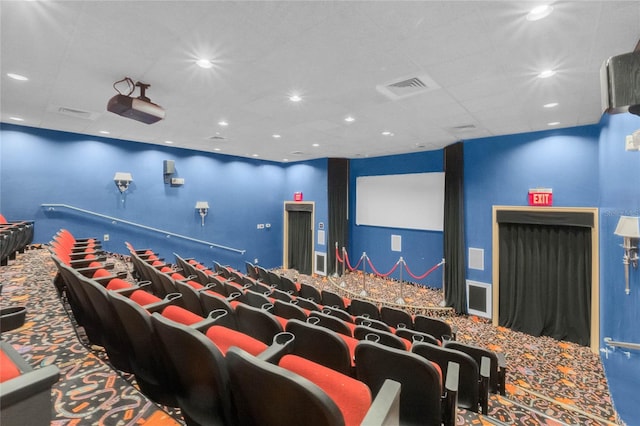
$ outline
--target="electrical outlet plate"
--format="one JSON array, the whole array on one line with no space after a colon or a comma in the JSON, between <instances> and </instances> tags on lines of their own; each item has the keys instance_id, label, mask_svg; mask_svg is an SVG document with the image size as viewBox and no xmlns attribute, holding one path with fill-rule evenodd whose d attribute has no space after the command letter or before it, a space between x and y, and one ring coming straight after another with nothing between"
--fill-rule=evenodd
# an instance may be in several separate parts
<instances>
[{"instance_id":1,"label":"electrical outlet plate","mask_svg":"<svg viewBox=\"0 0 640 426\"><path fill-rule=\"evenodd\" d=\"M103 237L103 241L109 241L109 234L104 234Z\"/></svg>"}]
</instances>

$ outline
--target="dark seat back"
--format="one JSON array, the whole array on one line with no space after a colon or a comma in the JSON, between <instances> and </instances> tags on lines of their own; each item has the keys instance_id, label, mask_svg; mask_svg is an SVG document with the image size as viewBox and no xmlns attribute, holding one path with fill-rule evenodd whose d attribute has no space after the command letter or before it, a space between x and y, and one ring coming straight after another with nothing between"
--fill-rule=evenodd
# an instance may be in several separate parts
<instances>
[{"instance_id":1,"label":"dark seat back","mask_svg":"<svg viewBox=\"0 0 640 426\"><path fill-rule=\"evenodd\" d=\"M349 312L354 316L358 316L367 317L376 320L380 320L380 311L376 305L370 302L358 299L352 299L349 308Z\"/></svg>"},{"instance_id":2,"label":"dark seat back","mask_svg":"<svg viewBox=\"0 0 640 426\"><path fill-rule=\"evenodd\" d=\"M392 327L398 328L400 324L404 324L405 327L411 329L413 328L413 317L407 312L401 309L391 307L387 306L382 306L380 310L381 317L381 321Z\"/></svg>"},{"instance_id":3,"label":"dark seat back","mask_svg":"<svg viewBox=\"0 0 640 426\"><path fill-rule=\"evenodd\" d=\"M442 378L438 370L430 362L415 354L367 341L361 341L355 349L356 369L356 377L370 387L373 395L377 394L386 379L391 379L401 384L400 407L400 424L405 425L440 425L442 421L441 412Z\"/></svg>"},{"instance_id":4,"label":"dark seat back","mask_svg":"<svg viewBox=\"0 0 640 426\"><path fill-rule=\"evenodd\" d=\"M440 319L426 316L422 315L416 315L414 318L414 329L425 333L430 334L436 338L441 341L443 340L442 336L452 336L453 334L451 325L444 321Z\"/></svg>"}]
</instances>

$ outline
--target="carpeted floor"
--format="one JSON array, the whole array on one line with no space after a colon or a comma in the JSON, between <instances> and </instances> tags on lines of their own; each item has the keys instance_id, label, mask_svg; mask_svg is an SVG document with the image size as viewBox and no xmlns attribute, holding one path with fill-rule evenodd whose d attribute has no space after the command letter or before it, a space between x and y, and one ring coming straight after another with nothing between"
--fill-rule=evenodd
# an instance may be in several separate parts
<instances>
[{"instance_id":1,"label":"carpeted floor","mask_svg":"<svg viewBox=\"0 0 640 426\"><path fill-rule=\"evenodd\" d=\"M61 380L54 386L53 395L55 400L52 425L173 425L182 423L178 413L164 411L135 389L135 380L114 370L105 362L104 353L98 348L87 347L82 334L77 334L52 284L55 268L46 250L34 249L21 254L7 266L0 267L0 281L4 284L0 303L2 307L21 305L28 307L27 321L23 327L3 334L1 338L15 346L34 367L55 363L61 369ZM547 338L536 338L506 329L493 327L488 321L476 317L456 316L449 310L438 307L442 297L440 292L409 284L403 284L403 295L411 312L440 316L458 327L458 340L488 347L508 355L507 397L491 395L489 415L484 416L459 409L456 423L479 425L597 425L620 424L612 405L601 361L588 348ZM336 280L316 277L299 277L308 282L354 298L363 287L363 275L354 272ZM367 275L365 283L369 297L392 305L399 295L399 283L380 279ZM119 269L128 268L120 258L111 258ZM294 277L296 271L282 271Z\"/></svg>"}]
</instances>

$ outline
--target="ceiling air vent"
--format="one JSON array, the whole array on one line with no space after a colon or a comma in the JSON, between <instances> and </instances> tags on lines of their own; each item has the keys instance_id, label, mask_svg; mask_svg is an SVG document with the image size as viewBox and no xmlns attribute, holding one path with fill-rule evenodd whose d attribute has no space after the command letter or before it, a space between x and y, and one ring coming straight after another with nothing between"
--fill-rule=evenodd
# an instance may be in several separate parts
<instances>
[{"instance_id":1,"label":"ceiling air vent","mask_svg":"<svg viewBox=\"0 0 640 426\"><path fill-rule=\"evenodd\" d=\"M208 138L209 140L218 141L223 141L227 140L227 138L219 135L215 135Z\"/></svg>"},{"instance_id":2,"label":"ceiling air vent","mask_svg":"<svg viewBox=\"0 0 640 426\"><path fill-rule=\"evenodd\" d=\"M72 117L77 118L88 120L95 120L100 114L96 112L93 112L72 108L57 105L49 106L48 111Z\"/></svg>"},{"instance_id":3,"label":"ceiling air vent","mask_svg":"<svg viewBox=\"0 0 640 426\"><path fill-rule=\"evenodd\" d=\"M464 124L466 125L461 125L452 127L451 130L454 132L462 132L471 131L476 129L476 126L473 124Z\"/></svg>"},{"instance_id":4,"label":"ceiling air vent","mask_svg":"<svg viewBox=\"0 0 640 426\"><path fill-rule=\"evenodd\" d=\"M419 76L412 76L394 80L381 85L377 85L376 89L382 94L393 100L396 100L428 92L440 87L428 76L423 74Z\"/></svg>"}]
</instances>

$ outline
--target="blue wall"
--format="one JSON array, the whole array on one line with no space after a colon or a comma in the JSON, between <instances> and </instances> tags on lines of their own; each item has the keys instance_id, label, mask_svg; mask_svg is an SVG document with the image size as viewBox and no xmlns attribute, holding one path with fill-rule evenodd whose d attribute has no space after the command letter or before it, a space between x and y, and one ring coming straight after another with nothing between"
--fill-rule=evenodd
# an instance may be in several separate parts
<instances>
[{"instance_id":1,"label":"blue wall","mask_svg":"<svg viewBox=\"0 0 640 426\"><path fill-rule=\"evenodd\" d=\"M630 286L631 292L628 296L624 290L624 271L622 263L622 238L613 234L620 215L640 216L640 151L624 151L625 136L640 129L640 117L629 114L621 114L612 116L605 116L602 121L599 147L600 175L600 267L601 337L611 337L613 340L640 343L640 270L630 268ZM623 349L617 349L615 353L602 357L615 407L623 420L630 424L636 424L640 416L640 408L638 404L637 387L640 382L640 351L635 351L626 355Z\"/></svg>"},{"instance_id":2,"label":"blue wall","mask_svg":"<svg viewBox=\"0 0 640 426\"><path fill-rule=\"evenodd\" d=\"M111 239L103 244L106 250L125 253L124 241L129 241L136 247L151 247L169 261L173 261L173 252L208 263L212 260L242 268L244 260L258 260L265 268L282 265L283 201L291 199L292 189L305 191L308 201L318 196L316 217L326 222L326 161L317 161L287 165L146 144L2 124L0 148L0 211L9 219L36 219L35 242L48 242L56 231L63 227L80 236L109 234ZM247 251L244 255L144 230L60 208L50 211L40 208L41 203L66 204L135 223ZM174 187L164 183L163 160L175 160L176 176L186 179L184 186ZM134 181L123 197L114 185L113 177L116 171L132 173ZM198 200L209 201L210 209L203 228L194 206ZM257 229L259 223L271 223L271 228ZM295 186L287 184L290 180L297 182Z\"/></svg>"},{"instance_id":3,"label":"blue wall","mask_svg":"<svg viewBox=\"0 0 640 426\"><path fill-rule=\"evenodd\" d=\"M538 187L553 188L553 206L586 207L598 207L598 144L599 130L596 125L574 128L471 140L464 143L465 236L467 246L484 250L484 270L467 269L467 278L476 281L492 283L491 263L492 255L492 206L497 205L528 206L528 189Z\"/></svg>"},{"instance_id":4,"label":"blue wall","mask_svg":"<svg viewBox=\"0 0 640 426\"><path fill-rule=\"evenodd\" d=\"M355 207L356 179L361 176L367 176L435 172L443 172L443 150L419 153L352 160L350 166L350 202L349 209L350 231L350 242L347 248L351 264L354 267L365 251L377 271L384 274L391 270L401 255L411 272L417 276L422 275L443 259L443 232L437 232L355 225ZM403 272L403 280L415 282L435 288L442 288L442 268L439 268L424 279L416 280L410 277L406 271ZM400 235L402 239L402 252L391 252L391 235ZM400 267L390 276L399 279ZM366 271L371 273L371 268L367 264Z\"/></svg>"}]
</instances>

